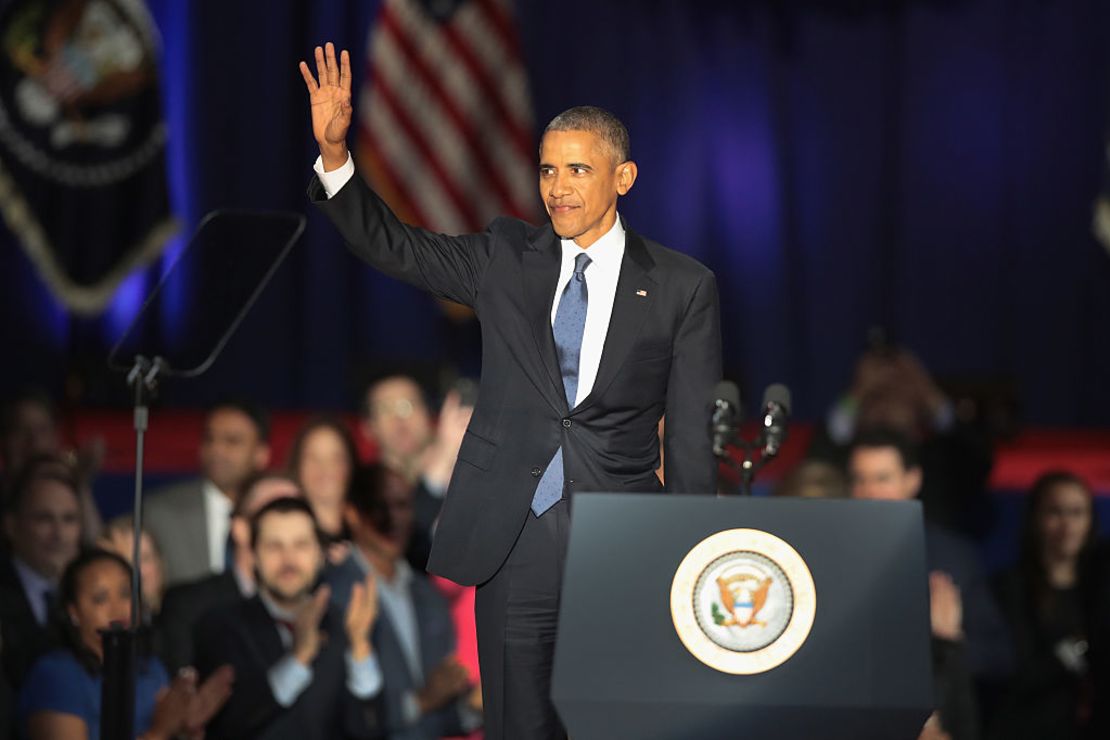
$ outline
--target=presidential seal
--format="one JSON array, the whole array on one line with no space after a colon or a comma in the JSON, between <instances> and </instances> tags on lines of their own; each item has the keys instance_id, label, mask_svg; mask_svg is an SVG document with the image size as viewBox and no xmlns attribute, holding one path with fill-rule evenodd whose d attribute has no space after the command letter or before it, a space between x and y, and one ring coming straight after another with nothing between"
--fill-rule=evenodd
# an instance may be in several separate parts
<instances>
[{"instance_id":1,"label":"presidential seal","mask_svg":"<svg viewBox=\"0 0 1110 740\"><path fill-rule=\"evenodd\" d=\"M754 674L769 670L788 660L801 646L809 635L815 617L816 597L812 575L801 556L785 541L767 532L751 529L734 529L716 533L696 545L681 562L674 576L671 591L671 614L678 636L688 650L700 661L719 671L735 674Z\"/></svg>"}]
</instances>

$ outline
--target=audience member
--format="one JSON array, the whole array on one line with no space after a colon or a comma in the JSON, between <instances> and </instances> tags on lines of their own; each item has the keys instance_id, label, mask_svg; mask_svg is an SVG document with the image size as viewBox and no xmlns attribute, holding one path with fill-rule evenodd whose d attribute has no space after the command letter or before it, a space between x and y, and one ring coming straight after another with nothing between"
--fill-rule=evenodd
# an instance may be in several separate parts
<instances>
[{"instance_id":1,"label":"audience member","mask_svg":"<svg viewBox=\"0 0 1110 740\"><path fill-rule=\"evenodd\" d=\"M39 458L29 460L15 480L4 516L4 529L11 547L10 556L0 558L0 601L6 605L7 619L0 625L3 648L4 669L12 686L17 689L33 660L57 641L56 621L53 617L59 581L65 568L78 554L81 537L80 502L77 483L67 467L53 458Z\"/></svg>"},{"instance_id":2,"label":"audience member","mask_svg":"<svg viewBox=\"0 0 1110 740\"><path fill-rule=\"evenodd\" d=\"M30 740L98 740L100 730L102 649L100 632L115 624L128 624L131 617L131 568L121 556L102 550L89 550L71 563L63 575L60 587L62 603L65 611L64 648L45 654L33 665L19 699L18 718L22 734ZM181 735L202 738L205 724L229 695L233 675L228 667L216 671L201 687L196 686L195 675L181 677L171 685L165 670L156 658L141 653L135 682L134 727L141 740L167 740Z\"/></svg>"},{"instance_id":3,"label":"audience member","mask_svg":"<svg viewBox=\"0 0 1110 740\"><path fill-rule=\"evenodd\" d=\"M994 737L1009 740L1049 738L1056 740L1091 737L1095 693L1092 658L1107 630L1106 583L1094 569L1095 524L1092 493L1084 481L1071 473L1057 471L1044 474L1035 482L1029 495L1022 530L1018 564L997 576L996 591L1017 648L1018 666L994 730Z\"/></svg>"},{"instance_id":4,"label":"audience member","mask_svg":"<svg viewBox=\"0 0 1110 740\"><path fill-rule=\"evenodd\" d=\"M162 658L169 670L175 671L194 662L193 634L196 624L205 614L218 608L232 605L256 594L255 570L256 564L251 545L250 522L257 512L275 499L302 496L301 491L290 476L277 472L263 472L256 475L245 484L231 521L232 562L230 568L196 581L177 585L168 590L165 596L156 632Z\"/></svg>"},{"instance_id":5,"label":"audience member","mask_svg":"<svg viewBox=\"0 0 1110 740\"><path fill-rule=\"evenodd\" d=\"M469 674L455 655L454 631L447 605L425 574L412 569L403 557L414 525L411 492L407 487L386 485L390 471L380 465L361 469L352 488L346 518L355 545L348 560L327 575L337 604L346 604L353 587L369 578L376 582L382 613L374 628L372 640L384 679L383 727L390 740L428 740L465 732L481 724L479 690L471 685Z\"/></svg>"},{"instance_id":6,"label":"audience member","mask_svg":"<svg viewBox=\"0 0 1110 740\"><path fill-rule=\"evenodd\" d=\"M467 397L456 387L448 392L440 409L434 439L425 452L421 466L420 476L413 490L413 502L415 517L415 528L407 556L411 564L421 571L425 570L431 541L442 505L457 459L459 449L473 413L475 398L468 392Z\"/></svg>"},{"instance_id":7,"label":"audience member","mask_svg":"<svg viewBox=\"0 0 1110 740\"><path fill-rule=\"evenodd\" d=\"M245 740L259 736L274 740L316 740L372 737L377 731L377 708L373 699L381 690L381 673L368 635L377 617L377 591L370 577L353 584L344 613L328 608L330 590L327 586L315 587L325 560L313 509L301 498L282 498L270 502L253 517L251 531L258 583L256 596L203 616L196 630L197 665L203 675L227 659L235 667L236 683L231 699L209 726L209 739Z\"/></svg>"},{"instance_id":8,"label":"audience member","mask_svg":"<svg viewBox=\"0 0 1110 740\"><path fill-rule=\"evenodd\" d=\"M303 491L306 499L312 507L328 544L349 539L344 528L343 513L347 492L353 472L359 463L357 447L348 429L340 420L329 417L315 417L302 426L293 443L287 467Z\"/></svg>"},{"instance_id":9,"label":"audience member","mask_svg":"<svg viewBox=\"0 0 1110 740\"><path fill-rule=\"evenodd\" d=\"M928 519L949 528L972 534L982 533L989 509L986 497L986 487L993 461L993 451L990 436L976 420L957 413L955 404L941 389L919 360L908 350L879 345L864 353L857 363L852 385L830 411L826 425L817 429L808 456L841 465L846 461L851 442L857 434L876 429L896 431L916 445L924 476L919 496Z\"/></svg>"},{"instance_id":10,"label":"audience member","mask_svg":"<svg viewBox=\"0 0 1110 740\"><path fill-rule=\"evenodd\" d=\"M828 462L811 459L802 461L783 477L775 489L775 496L810 498L846 498L849 494L847 478L842 469Z\"/></svg>"},{"instance_id":11,"label":"audience member","mask_svg":"<svg viewBox=\"0 0 1110 740\"><path fill-rule=\"evenodd\" d=\"M408 376L396 375L377 380L366 390L362 429L365 435L377 444L381 463L402 475L410 485L414 485L421 476L424 466L424 455L434 439L434 428L423 390L415 380Z\"/></svg>"},{"instance_id":12,"label":"audience member","mask_svg":"<svg viewBox=\"0 0 1110 740\"><path fill-rule=\"evenodd\" d=\"M102 522L92 494L92 482L98 473L104 454L104 444L101 438L90 440L75 451L64 450L59 426L59 418L57 408L50 396L41 390L28 389L6 402L0 417L0 505L15 480L16 475L30 460L51 457L61 461L70 467L78 486L81 502L82 531L85 543L92 543L99 534Z\"/></svg>"},{"instance_id":13,"label":"audience member","mask_svg":"<svg viewBox=\"0 0 1110 740\"><path fill-rule=\"evenodd\" d=\"M144 527L141 532L140 547L142 598L144 613L144 622L149 623L160 611L165 588L164 567L160 551L149 531ZM96 546L108 551L114 552L124 558L133 568L134 541L133 516L123 514L107 523Z\"/></svg>"},{"instance_id":14,"label":"audience member","mask_svg":"<svg viewBox=\"0 0 1110 740\"><path fill-rule=\"evenodd\" d=\"M268 425L261 412L245 403L227 402L213 407L207 415L199 454L203 478L182 483L152 494L146 501L144 520L160 547L164 558L167 587L224 571L228 558L228 537L231 515L243 484L253 474L266 468L269 462Z\"/></svg>"},{"instance_id":15,"label":"audience member","mask_svg":"<svg viewBox=\"0 0 1110 740\"><path fill-rule=\"evenodd\" d=\"M968 542L938 525L926 521L925 532L926 556L929 573L930 603L937 704L943 728L956 740L978 737L980 732L977 698L971 679L983 682L999 681L1010 673L1013 660L1004 622L994 601L974 547ZM896 432L877 429L859 434L852 446L849 461L849 474L853 499L910 500L916 498L922 487L922 472L915 448L909 440Z\"/></svg>"}]
</instances>

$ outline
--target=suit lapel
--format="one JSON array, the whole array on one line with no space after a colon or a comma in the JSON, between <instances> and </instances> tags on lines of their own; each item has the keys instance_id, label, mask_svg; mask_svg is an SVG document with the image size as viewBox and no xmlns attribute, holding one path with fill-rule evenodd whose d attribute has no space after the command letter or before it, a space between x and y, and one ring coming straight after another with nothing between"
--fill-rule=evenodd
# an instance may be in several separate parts
<instances>
[{"instance_id":1,"label":"suit lapel","mask_svg":"<svg viewBox=\"0 0 1110 740\"><path fill-rule=\"evenodd\" d=\"M626 230L626 242L609 325L596 378L590 393L573 411L576 413L594 404L614 379L636 341L657 291L651 289L658 283L653 274L655 264L641 238L631 230Z\"/></svg>"},{"instance_id":2,"label":"suit lapel","mask_svg":"<svg viewBox=\"0 0 1110 740\"><path fill-rule=\"evenodd\" d=\"M255 636L258 651L264 665L270 665L286 652L276 624L257 595L245 602L244 609L247 623L254 626L248 631Z\"/></svg>"},{"instance_id":3,"label":"suit lapel","mask_svg":"<svg viewBox=\"0 0 1110 740\"><path fill-rule=\"evenodd\" d=\"M522 261L522 301L541 364L549 387L548 400L561 414L566 412L567 404L552 333L550 312L561 264L561 247L552 229L548 226L529 242L529 249L523 252Z\"/></svg>"},{"instance_id":4,"label":"suit lapel","mask_svg":"<svg viewBox=\"0 0 1110 740\"><path fill-rule=\"evenodd\" d=\"M195 489L188 492L188 496L182 497L180 511L181 518L180 523L183 539L187 538L188 556L192 562L203 562L207 564L210 556L209 551L207 513L207 501L204 488L204 480L198 483L199 492ZM208 571L207 565L204 570Z\"/></svg>"}]
</instances>

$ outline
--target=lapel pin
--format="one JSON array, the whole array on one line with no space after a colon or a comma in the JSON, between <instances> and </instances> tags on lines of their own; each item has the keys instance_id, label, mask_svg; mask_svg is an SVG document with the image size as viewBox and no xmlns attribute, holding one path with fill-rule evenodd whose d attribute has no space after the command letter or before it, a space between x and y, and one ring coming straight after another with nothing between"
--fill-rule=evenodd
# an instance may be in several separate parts
<instances>
[{"instance_id":1,"label":"lapel pin","mask_svg":"<svg viewBox=\"0 0 1110 740\"><path fill-rule=\"evenodd\" d=\"M648 294L646 290L636 290L636 295L640 297L647 297Z\"/></svg>"}]
</instances>

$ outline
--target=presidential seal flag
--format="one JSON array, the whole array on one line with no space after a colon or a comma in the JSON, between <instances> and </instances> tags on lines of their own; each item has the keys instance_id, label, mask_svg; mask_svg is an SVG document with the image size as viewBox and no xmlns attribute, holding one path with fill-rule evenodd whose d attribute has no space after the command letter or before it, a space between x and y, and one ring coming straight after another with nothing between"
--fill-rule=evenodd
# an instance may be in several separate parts
<instances>
[{"instance_id":1,"label":"presidential seal flag","mask_svg":"<svg viewBox=\"0 0 1110 740\"><path fill-rule=\"evenodd\" d=\"M163 122L158 82L158 36L142 0L10 0L0 15L0 215L54 294L70 311L95 315L106 306L120 282L136 268L158 256L177 226L170 213L165 161L166 126Z\"/></svg>"}]
</instances>

